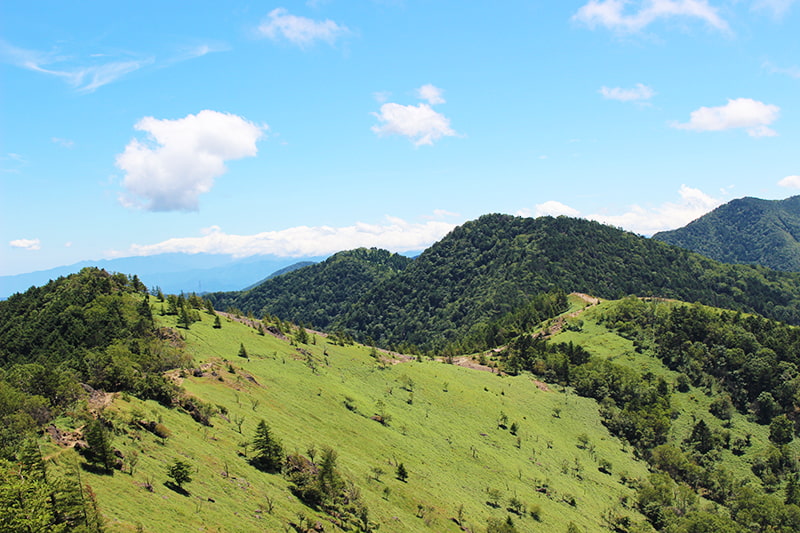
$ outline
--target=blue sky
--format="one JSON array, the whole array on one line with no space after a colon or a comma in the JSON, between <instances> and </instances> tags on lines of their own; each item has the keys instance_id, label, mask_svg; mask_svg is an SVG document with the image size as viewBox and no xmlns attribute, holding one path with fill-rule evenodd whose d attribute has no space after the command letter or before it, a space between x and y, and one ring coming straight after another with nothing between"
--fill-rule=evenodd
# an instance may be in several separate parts
<instances>
[{"instance_id":1,"label":"blue sky","mask_svg":"<svg viewBox=\"0 0 800 533\"><path fill-rule=\"evenodd\" d=\"M614 0L469 2L438 0L318 0L305 2L2 2L0 9L0 276L38 270L85 260L178 251L233 254L321 255L359 246L378 246L397 251L424 249L462 222L493 212L527 215L564 214L595 219L645 235L682 226L722 203L745 195L778 200L800 192L800 0Z\"/></svg>"}]
</instances>

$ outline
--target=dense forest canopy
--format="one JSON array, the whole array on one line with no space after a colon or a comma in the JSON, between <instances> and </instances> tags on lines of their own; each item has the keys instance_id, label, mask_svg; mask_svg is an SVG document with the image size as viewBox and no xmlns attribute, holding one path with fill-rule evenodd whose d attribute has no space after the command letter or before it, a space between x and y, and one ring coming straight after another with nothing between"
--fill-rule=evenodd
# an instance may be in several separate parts
<instances>
[{"instance_id":1,"label":"dense forest canopy","mask_svg":"<svg viewBox=\"0 0 800 533\"><path fill-rule=\"evenodd\" d=\"M523 218L504 215L488 215L457 228L450 234L427 250L401 273L374 287L334 325L351 331L363 338L370 337L383 344L406 342L428 348L439 348L480 324L490 322L522 305L535 295L548 291L581 292L605 298L619 298L629 294L648 295L692 301L744 311L753 311L791 323L800 323L800 275L774 272L765 268L721 264L690 252L591 221L562 217Z\"/></svg>"},{"instance_id":2,"label":"dense forest canopy","mask_svg":"<svg viewBox=\"0 0 800 533\"><path fill-rule=\"evenodd\" d=\"M412 262L410 258L384 250L360 248L335 254L323 262L288 271L272 277L256 287L242 292L214 293L207 295L217 309L222 310L232 308L261 317L267 314L276 315L282 319L304 324L320 329L328 329L333 320L348 310L372 287L380 284L403 270Z\"/></svg>"}]
</instances>

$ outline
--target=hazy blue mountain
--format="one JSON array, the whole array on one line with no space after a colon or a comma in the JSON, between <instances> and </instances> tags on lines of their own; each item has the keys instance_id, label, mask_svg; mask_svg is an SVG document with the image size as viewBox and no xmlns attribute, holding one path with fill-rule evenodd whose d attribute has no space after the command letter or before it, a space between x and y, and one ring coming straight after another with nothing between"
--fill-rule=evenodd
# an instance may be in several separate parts
<instances>
[{"instance_id":1,"label":"hazy blue mountain","mask_svg":"<svg viewBox=\"0 0 800 533\"><path fill-rule=\"evenodd\" d=\"M189 254L171 253L150 256L132 257L107 260L83 261L75 264L41 271L9 276L0 276L0 298L6 298L12 294L24 291L33 286L40 286L53 279L78 272L84 267L95 266L112 272L135 273L149 289L158 285L165 293L227 291L240 290L256 283L274 273L297 263L299 258L282 257L270 255L254 256L246 258L234 258L228 255L210 254ZM313 262L324 260L325 256L301 259Z\"/></svg>"}]
</instances>

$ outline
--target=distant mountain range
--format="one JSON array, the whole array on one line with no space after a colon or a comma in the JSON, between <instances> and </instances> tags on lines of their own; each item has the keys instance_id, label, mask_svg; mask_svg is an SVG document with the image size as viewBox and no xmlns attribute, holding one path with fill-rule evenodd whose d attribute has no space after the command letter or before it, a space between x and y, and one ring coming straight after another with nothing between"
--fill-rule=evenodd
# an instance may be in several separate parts
<instances>
[{"instance_id":1,"label":"distant mountain range","mask_svg":"<svg viewBox=\"0 0 800 533\"><path fill-rule=\"evenodd\" d=\"M652 238L674 245L679 246L725 263L756 264L783 271L800 272L800 195L785 199L773 201L747 197L731 201L685 226L679 229L657 233Z\"/></svg>"},{"instance_id":2,"label":"distant mountain range","mask_svg":"<svg viewBox=\"0 0 800 533\"><path fill-rule=\"evenodd\" d=\"M6 298L12 294L24 291L33 286L41 286L53 279L80 271L84 267L95 266L111 272L121 272L127 274L136 274L148 288L159 287L166 293L226 291L239 290L260 282L280 270L289 269L301 259L268 255L237 258L228 255L171 253L148 256L132 257L107 260L85 261L71 265L36 272L0 277L0 298ZM304 264L324 260L325 256L302 258Z\"/></svg>"}]
</instances>

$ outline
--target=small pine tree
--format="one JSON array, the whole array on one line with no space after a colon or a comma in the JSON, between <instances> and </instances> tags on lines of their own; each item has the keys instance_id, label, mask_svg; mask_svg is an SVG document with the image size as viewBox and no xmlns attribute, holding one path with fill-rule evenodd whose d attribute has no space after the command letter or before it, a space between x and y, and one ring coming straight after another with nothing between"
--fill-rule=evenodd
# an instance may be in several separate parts
<instances>
[{"instance_id":1,"label":"small pine tree","mask_svg":"<svg viewBox=\"0 0 800 533\"><path fill-rule=\"evenodd\" d=\"M283 461L283 451L281 443L272 433L266 422L262 419L257 426L255 434L252 443L254 454L250 461L253 466L260 470L267 472L276 472L280 471Z\"/></svg>"},{"instance_id":2,"label":"small pine tree","mask_svg":"<svg viewBox=\"0 0 800 533\"><path fill-rule=\"evenodd\" d=\"M248 358L248 354L243 344L244 343L240 343L240 348L238 354L238 356L244 358Z\"/></svg>"},{"instance_id":3,"label":"small pine tree","mask_svg":"<svg viewBox=\"0 0 800 533\"><path fill-rule=\"evenodd\" d=\"M177 321L178 326L188 330L191 325L192 321L190 316L186 307L182 306L180 309L178 317L178 323Z\"/></svg>"},{"instance_id":4,"label":"small pine tree","mask_svg":"<svg viewBox=\"0 0 800 533\"><path fill-rule=\"evenodd\" d=\"M408 473L403 463L399 463L397 466L396 471L396 478L405 483L408 477Z\"/></svg>"},{"instance_id":5,"label":"small pine tree","mask_svg":"<svg viewBox=\"0 0 800 533\"><path fill-rule=\"evenodd\" d=\"M787 505L800 505L800 474L794 473L789 476L787 481L785 503Z\"/></svg>"},{"instance_id":6,"label":"small pine tree","mask_svg":"<svg viewBox=\"0 0 800 533\"><path fill-rule=\"evenodd\" d=\"M221 329L222 326L221 323L220 319L218 315L216 315L214 320L213 327L213 328L217 329Z\"/></svg>"},{"instance_id":7,"label":"small pine tree","mask_svg":"<svg viewBox=\"0 0 800 533\"><path fill-rule=\"evenodd\" d=\"M100 421L95 419L88 424L84 432L84 438L87 444L87 448L85 452L87 460L91 463L102 467L107 471L111 472L115 463L115 458L109 433Z\"/></svg>"}]
</instances>

